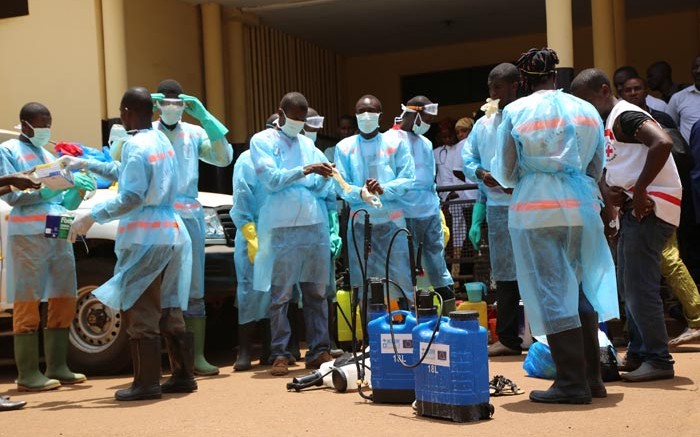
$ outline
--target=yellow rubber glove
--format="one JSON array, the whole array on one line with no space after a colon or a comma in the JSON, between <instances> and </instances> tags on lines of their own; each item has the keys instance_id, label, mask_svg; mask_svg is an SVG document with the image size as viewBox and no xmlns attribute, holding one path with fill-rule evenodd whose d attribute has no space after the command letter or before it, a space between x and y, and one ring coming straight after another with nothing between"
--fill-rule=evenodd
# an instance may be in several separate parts
<instances>
[{"instance_id":1,"label":"yellow rubber glove","mask_svg":"<svg viewBox=\"0 0 700 437\"><path fill-rule=\"evenodd\" d=\"M445 246L447 246L447 244L450 238L451 234L450 235L450 230L446 223L446 219L444 214L442 210L440 210L440 217L441 225L443 232L443 241Z\"/></svg>"},{"instance_id":2,"label":"yellow rubber glove","mask_svg":"<svg viewBox=\"0 0 700 437\"><path fill-rule=\"evenodd\" d=\"M253 222L249 222L244 225L241 229L244 237L247 242L248 256L249 260L253 265L258 249L258 240L255 223Z\"/></svg>"}]
</instances>

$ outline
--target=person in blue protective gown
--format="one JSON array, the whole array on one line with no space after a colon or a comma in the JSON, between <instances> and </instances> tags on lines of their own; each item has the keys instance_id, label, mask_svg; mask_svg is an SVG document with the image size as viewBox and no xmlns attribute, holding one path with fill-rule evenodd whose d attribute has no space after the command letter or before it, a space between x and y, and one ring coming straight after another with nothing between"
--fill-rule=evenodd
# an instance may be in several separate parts
<instances>
[{"instance_id":1,"label":"person in blue protective gown","mask_svg":"<svg viewBox=\"0 0 700 437\"><path fill-rule=\"evenodd\" d=\"M329 234L331 250L331 260L329 272L329 282L327 288L327 297L329 317L329 332L333 332L333 328L337 323L334 310L337 290L335 262L342 250L342 239L339 234L340 232L338 218L338 211L342 209L342 201L339 201L334 190L329 190L325 202L329 217ZM318 114L316 110L310 107L305 122L304 131L304 135L310 138L315 144L317 139L318 132L324 127L324 121L325 117ZM338 348L334 338L331 334L330 341L330 353L333 358L337 358L343 354L343 350ZM298 342L298 338L295 339L294 328L292 328L292 338L291 343ZM328 158L327 153L326 155L330 162L333 162L333 157ZM289 320L293 319L294 314L292 314ZM294 321L289 322L294 326ZM294 349L293 345L289 348Z\"/></svg>"},{"instance_id":2,"label":"person in blue protective gown","mask_svg":"<svg viewBox=\"0 0 700 437\"><path fill-rule=\"evenodd\" d=\"M305 359L306 368L318 368L322 363L330 360L327 304L325 297L330 265L329 218L323 203L331 186L328 179L334 169L325 157L302 132L309 104L301 93L293 92L283 96L278 110L280 130L267 129L253 136L250 142L251 159L261 187L265 192L265 199L260 207L257 231L259 246L255 261L253 288L270 294L270 302L272 376L287 375L289 354L286 349L290 334L287 308L296 284L300 287L303 301L308 349Z\"/></svg>"},{"instance_id":3,"label":"person in blue protective gown","mask_svg":"<svg viewBox=\"0 0 700 437\"><path fill-rule=\"evenodd\" d=\"M41 184L34 181L26 173L17 173L0 176L0 196L9 193L13 190L36 190L41 188ZM26 401L11 401L9 396L4 396L0 396L0 411L8 411L20 409L26 405Z\"/></svg>"},{"instance_id":4,"label":"person in blue protective gown","mask_svg":"<svg viewBox=\"0 0 700 437\"><path fill-rule=\"evenodd\" d=\"M499 340L488 347L488 356L511 355L521 355L521 340L519 336L519 303L520 299L510 234L508 230L508 214L512 190L502 188L490 173L491 161L496 151L498 128L502 119L502 109L517 98L517 91L521 76L516 66L509 63L501 63L489 72L488 83L490 99L482 108L486 114L477 120L462 150L465 177L478 181L480 191L485 202L477 201L474 206L469 238L477 251L481 237L481 226L485 218L488 224L488 236L491 276L496 284L497 314L497 324L496 328Z\"/></svg>"},{"instance_id":5,"label":"person in blue protective gown","mask_svg":"<svg viewBox=\"0 0 700 437\"><path fill-rule=\"evenodd\" d=\"M2 199L13 207L8 218L8 230L7 301L13 304L13 324L15 361L18 369L17 388L21 391L39 391L55 389L62 384L74 384L86 381L85 375L71 372L66 364L69 339L69 329L75 313L77 287L76 283L75 262L72 245L64 239L44 237L47 215L58 216L78 207L82 199L80 191L95 190L94 184L87 175L77 173L74 178L75 186L66 190L53 190L47 187L28 192L17 191L4 194ZM45 149L50 140L52 119L50 112L43 104L32 102L23 106L20 112L21 132L19 139L12 139L0 145L0 176L33 170L37 166L55 161L54 156ZM44 351L47 367L44 375L39 370L39 336L40 316L39 305L41 301L48 301L48 315L44 332Z\"/></svg>"},{"instance_id":6,"label":"person in blue protective gown","mask_svg":"<svg viewBox=\"0 0 700 437\"><path fill-rule=\"evenodd\" d=\"M161 278L169 263L176 263L178 269L185 269L184 275L191 275L191 241L183 223L173 208L177 194L177 161L172 145L163 133L152 128L153 103L149 92L144 88L130 88L121 99L120 109L122 124L130 135L121 148L121 162L106 163L69 157L63 158L68 167L85 167L104 177L118 177L118 192L116 197L93 207L89 213L78 216L71 226L69 237L73 242L80 235L85 235L94 222L103 223L119 219L115 249L117 260L114 276L93 292L94 296L108 306L122 312L127 333L129 337L134 368L134 379L131 387L116 391L115 399L125 401L160 398L162 393L182 393L195 391L198 385L194 379L194 358L191 333L186 333L182 310L187 308L190 284L183 281L179 288L161 296ZM160 334L165 338L171 362L171 376L161 387L160 382Z\"/></svg>"},{"instance_id":7,"label":"person in blue protective gown","mask_svg":"<svg viewBox=\"0 0 700 437\"><path fill-rule=\"evenodd\" d=\"M230 214L237 229L235 240L234 264L236 269L237 283L236 293L238 313L238 355L233 368L237 371L251 370L251 344L257 321L259 323L263 349L261 353L260 363L264 364L270 357L270 326L269 315L270 293L257 291L253 287L253 279L254 263L258 250L259 244L257 232L258 214L259 209L264 200L265 191L260 187L250 155L249 150L242 153L237 159L234 167L233 178L233 202Z\"/></svg>"},{"instance_id":8,"label":"person in blue protective gown","mask_svg":"<svg viewBox=\"0 0 700 437\"><path fill-rule=\"evenodd\" d=\"M391 240L396 231L407 226L399 200L410 189L414 175L414 164L407 144L399 138L382 135L379 131L379 122L382 112L381 102L373 95L364 95L355 104L356 117L360 133L341 140L336 147L334 162L339 174L348 185L349 192L338 185L335 190L349 204L350 210L347 235L351 286L363 288L363 270L367 277L382 278L386 276L385 265ZM394 242L389 261L389 278L398 284L403 293L392 284L388 285L393 299L413 300L407 240L404 234L400 234ZM371 250L365 266L364 259L365 217L362 209L368 211L371 227Z\"/></svg>"},{"instance_id":9,"label":"person in blue protective gown","mask_svg":"<svg viewBox=\"0 0 700 437\"><path fill-rule=\"evenodd\" d=\"M439 207L439 198L436 191L436 167L432 144L424 135L430 129L430 124L437 113L437 105L424 96L415 96L402 106L403 112L400 117L399 128L385 132L385 136L398 139L407 143L415 165L415 177L409 190L400 200L406 219L407 226L414 238L414 250L418 253L418 246L422 244L422 265L429 280L434 289L443 299L442 313L446 315L455 310L455 297L453 289L454 283L445 261L445 246L443 226L444 217Z\"/></svg>"},{"instance_id":10,"label":"person in blue protective gown","mask_svg":"<svg viewBox=\"0 0 700 437\"><path fill-rule=\"evenodd\" d=\"M604 143L602 120L592 105L555 88L557 56L553 49L532 49L521 56L517 64L530 95L513 102L504 108L498 135L498 147L491 166L491 173L501 186L514 188L509 213L508 224L511 235L518 282L533 334L546 336L556 368L556 379L547 391L534 390L530 394L530 400L537 402L582 404L591 402L592 397L606 397L606 391L601 379L598 337L598 322L618 317L617 291L614 264L602 229L599 194L596 183L603 173Z\"/></svg>"},{"instance_id":11,"label":"person in blue protective gown","mask_svg":"<svg viewBox=\"0 0 700 437\"><path fill-rule=\"evenodd\" d=\"M199 161L219 167L227 167L233 160L233 150L225 136L229 130L211 114L196 97L184 94L181 86L176 80L168 79L158 84L157 93L152 96L160 115L159 120L153 122L153 128L163 132L170 141L174 149L177 162L178 192L175 203L175 209L182 219L192 241L192 257L193 261L191 278L184 277L181 271L176 269L174 264L169 265L164 276L162 286L166 294L172 289L176 289L180 281L190 282L190 296L187 310L184 314L187 331L193 333L195 356L195 375L217 375L220 369L207 361L204 355L206 317L204 297L205 241L206 224L202 207L198 200ZM201 127L181 120L184 112L201 122Z\"/></svg>"}]
</instances>

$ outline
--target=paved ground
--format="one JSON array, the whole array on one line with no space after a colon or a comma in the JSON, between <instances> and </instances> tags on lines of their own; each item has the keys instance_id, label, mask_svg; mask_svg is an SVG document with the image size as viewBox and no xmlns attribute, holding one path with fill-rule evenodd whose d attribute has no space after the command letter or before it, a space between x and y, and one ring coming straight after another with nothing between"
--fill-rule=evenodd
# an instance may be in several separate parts
<instances>
[{"instance_id":1,"label":"paved ground","mask_svg":"<svg viewBox=\"0 0 700 437\"><path fill-rule=\"evenodd\" d=\"M199 379L199 391L190 395L169 395L158 401L118 403L113 400L113 391L129 384L130 377L93 378L84 384L47 393L21 394L16 392L12 383L15 373L12 367L0 367L0 392L30 402L24 410L2 413L0 436L178 436L208 435L263 436L407 435L478 435L541 436L696 436L700 435L700 395L697 388L700 375L700 345L685 346L674 354L677 377L673 380L641 384L617 383L608 384L609 398L594 400L594 404L583 406L550 406L529 402L527 395L491 398L495 413L492 420L463 424L417 417L409 406L396 406L367 403L355 393L339 394L326 389L315 389L297 393L285 391L285 385L292 377L274 378L267 376L267 367L257 367L251 372L231 373L231 357L219 357L218 364L224 365L221 376ZM549 381L525 377L521 364L524 357L505 357L492 360L490 374L502 374L512 379L527 391L547 388ZM295 368L291 376L307 374L301 365Z\"/></svg>"}]
</instances>

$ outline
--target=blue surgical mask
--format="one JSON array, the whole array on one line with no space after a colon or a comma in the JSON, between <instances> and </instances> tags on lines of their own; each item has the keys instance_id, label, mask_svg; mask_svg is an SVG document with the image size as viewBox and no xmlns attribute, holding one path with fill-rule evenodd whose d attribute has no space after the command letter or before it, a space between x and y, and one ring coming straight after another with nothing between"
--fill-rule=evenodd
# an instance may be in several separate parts
<instances>
[{"instance_id":1,"label":"blue surgical mask","mask_svg":"<svg viewBox=\"0 0 700 437\"><path fill-rule=\"evenodd\" d=\"M285 118L285 122L281 129L287 136L291 138L295 138L303 129L305 125L305 121L301 121L293 120L288 117L284 111L283 112Z\"/></svg>"},{"instance_id":2,"label":"blue surgical mask","mask_svg":"<svg viewBox=\"0 0 700 437\"><path fill-rule=\"evenodd\" d=\"M304 135L310 139L315 143L317 139L317 132L310 132L306 131L305 130Z\"/></svg>"},{"instance_id":3,"label":"blue surgical mask","mask_svg":"<svg viewBox=\"0 0 700 437\"><path fill-rule=\"evenodd\" d=\"M51 128L35 128L27 121L24 122L32 128L34 132L34 136L30 138L23 134L35 147L40 148L46 145L49 141L51 134Z\"/></svg>"},{"instance_id":4,"label":"blue surgical mask","mask_svg":"<svg viewBox=\"0 0 700 437\"><path fill-rule=\"evenodd\" d=\"M413 132L417 135L423 135L428 132L430 128L430 124L429 124L425 122L421 119L420 114L417 113L414 122L412 129ZM421 125L416 125L419 120L421 121Z\"/></svg>"},{"instance_id":5,"label":"blue surgical mask","mask_svg":"<svg viewBox=\"0 0 700 437\"><path fill-rule=\"evenodd\" d=\"M358 122L358 128L362 133L369 134L373 132L379 128L379 118L381 113L364 112L360 114L356 114L357 124Z\"/></svg>"}]
</instances>

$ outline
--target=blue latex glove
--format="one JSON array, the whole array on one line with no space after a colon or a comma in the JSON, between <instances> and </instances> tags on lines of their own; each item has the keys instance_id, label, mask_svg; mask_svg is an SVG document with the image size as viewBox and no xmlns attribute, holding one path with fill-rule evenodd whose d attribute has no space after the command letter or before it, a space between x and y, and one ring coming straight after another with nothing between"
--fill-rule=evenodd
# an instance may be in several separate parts
<instances>
[{"instance_id":1,"label":"blue latex glove","mask_svg":"<svg viewBox=\"0 0 700 437\"><path fill-rule=\"evenodd\" d=\"M332 258L335 259L340 255L342 248L342 240L339 234L339 230L338 211L330 211L328 215L329 224L330 240L330 246L331 250Z\"/></svg>"},{"instance_id":2,"label":"blue latex glove","mask_svg":"<svg viewBox=\"0 0 700 437\"><path fill-rule=\"evenodd\" d=\"M479 243L481 239L481 226L485 218L486 212L486 205L482 203L475 203L472 213L472 218L471 227L469 233L469 239L472 243L475 250L479 250Z\"/></svg>"},{"instance_id":3,"label":"blue latex glove","mask_svg":"<svg viewBox=\"0 0 700 437\"><path fill-rule=\"evenodd\" d=\"M200 122L211 142L217 141L225 137L228 130L222 123L209 113L198 98L184 94L177 96L185 102L185 111Z\"/></svg>"}]
</instances>

